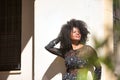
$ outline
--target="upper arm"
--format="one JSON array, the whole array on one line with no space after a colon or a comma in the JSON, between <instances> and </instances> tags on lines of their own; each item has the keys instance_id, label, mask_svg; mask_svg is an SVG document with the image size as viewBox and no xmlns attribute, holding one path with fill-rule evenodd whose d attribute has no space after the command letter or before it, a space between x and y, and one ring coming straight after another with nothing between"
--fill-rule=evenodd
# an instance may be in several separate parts
<instances>
[{"instance_id":1,"label":"upper arm","mask_svg":"<svg viewBox=\"0 0 120 80\"><path fill-rule=\"evenodd\" d=\"M60 49L52 47L47 47L47 46L44 48L53 54L57 55L58 56L63 57L62 51Z\"/></svg>"},{"instance_id":2,"label":"upper arm","mask_svg":"<svg viewBox=\"0 0 120 80\"><path fill-rule=\"evenodd\" d=\"M95 51L96 50L91 47L89 47L89 50L88 50L90 54L90 59L89 59L92 65L95 67L94 72L94 80L100 80L101 78L101 65L99 59L97 55L97 52Z\"/></svg>"},{"instance_id":3,"label":"upper arm","mask_svg":"<svg viewBox=\"0 0 120 80\"><path fill-rule=\"evenodd\" d=\"M100 67L101 66L100 63L99 58L96 51L95 52L95 48L94 50L90 45L88 48L89 55L89 59L90 63L94 65L96 67Z\"/></svg>"}]
</instances>

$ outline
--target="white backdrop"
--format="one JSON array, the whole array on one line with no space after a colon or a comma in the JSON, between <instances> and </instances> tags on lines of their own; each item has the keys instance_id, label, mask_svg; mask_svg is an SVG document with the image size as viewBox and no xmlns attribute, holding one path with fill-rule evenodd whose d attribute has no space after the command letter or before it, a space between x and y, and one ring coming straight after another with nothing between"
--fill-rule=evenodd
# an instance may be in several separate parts
<instances>
[{"instance_id":1,"label":"white backdrop","mask_svg":"<svg viewBox=\"0 0 120 80\"><path fill-rule=\"evenodd\" d=\"M104 35L103 25L104 13L104 5L103 0L36 0L35 3L35 73L35 80L42 80L42 78L52 62L53 62L56 57L55 55L51 54L43 48L47 45L49 41L50 41L55 38L56 38L60 30L62 25L68 21L73 18L82 20L86 22L88 26L88 28L91 34L90 33L88 44L90 44L92 47L92 42L91 37L92 35L96 35L102 38ZM61 76L59 73L57 76L57 79L54 76L53 80L61 80L60 78Z\"/></svg>"}]
</instances>

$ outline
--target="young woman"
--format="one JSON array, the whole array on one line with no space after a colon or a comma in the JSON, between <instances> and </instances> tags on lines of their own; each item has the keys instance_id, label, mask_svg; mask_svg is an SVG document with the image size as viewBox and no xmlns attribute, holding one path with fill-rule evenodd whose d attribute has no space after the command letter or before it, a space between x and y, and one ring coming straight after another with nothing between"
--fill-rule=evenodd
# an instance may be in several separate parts
<instances>
[{"instance_id":1,"label":"young woman","mask_svg":"<svg viewBox=\"0 0 120 80\"><path fill-rule=\"evenodd\" d=\"M87 77L88 71L92 71L91 72L93 75L93 80L100 80L101 78L101 65L100 65L96 51L90 46L85 44L87 40L87 36L89 32L86 27L86 23L80 20L73 19L71 20L62 26L61 30L58 37L50 42L46 47L45 45L45 49L46 49L50 52L61 57L65 59L65 61L66 69L67 69L65 74L63 76L62 80L87 80ZM54 46L58 43L60 42L60 48L55 48Z\"/></svg>"}]
</instances>

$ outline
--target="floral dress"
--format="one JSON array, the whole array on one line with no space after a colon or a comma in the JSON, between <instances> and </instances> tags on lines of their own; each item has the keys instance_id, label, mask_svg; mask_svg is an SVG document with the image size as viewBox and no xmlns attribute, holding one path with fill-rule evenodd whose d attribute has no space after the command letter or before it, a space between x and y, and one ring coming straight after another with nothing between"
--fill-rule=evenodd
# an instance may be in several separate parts
<instances>
[{"instance_id":1,"label":"floral dress","mask_svg":"<svg viewBox=\"0 0 120 80\"><path fill-rule=\"evenodd\" d=\"M95 50L90 46L89 45L85 45L81 48L80 49L67 51L67 52L63 54L61 50L61 49L56 48L54 47L55 45L55 40L54 40L50 42L45 48L50 52L61 57L65 59L65 63L67 70L66 68L66 72L63 76L62 80L90 80L88 79L87 78L88 71L92 71L91 72L93 76L93 80L100 80L101 78L101 66L98 60L97 54Z\"/></svg>"}]
</instances>

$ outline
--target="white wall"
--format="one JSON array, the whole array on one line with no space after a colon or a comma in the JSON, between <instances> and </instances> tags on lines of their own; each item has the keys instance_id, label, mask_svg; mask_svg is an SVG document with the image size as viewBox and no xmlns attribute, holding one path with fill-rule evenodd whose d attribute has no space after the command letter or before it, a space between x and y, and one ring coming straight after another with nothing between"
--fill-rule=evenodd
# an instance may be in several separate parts
<instances>
[{"instance_id":1,"label":"white wall","mask_svg":"<svg viewBox=\"0 0 120 80\"><path fill-rule=\"evenodd\" d=\"M60 65L63 70L62 72L64 72L65 69L64 66L61 66L63 63L60 58L58 60L58 57L50 53L44 49L45 45L49 44L48 43L48 42L57 37L58 34L62 25L68 21L73 18L78 19L85 21L88 25L88 28L91 33L91 34L89 37L90 41L89 39L88 45L89 43L92 47L93 46L92 43L91 36L95 35L100 36L97 38L102 39L103 39L104 35L104 27L103 29L104 21L104 0L36 0L35 3L35 80L42 80L44 75L45 80L49 80L52 78L54 80L61 80L61 74L59 74L55 77L53 72L56 70L57 69L55 65L53 67L54 61L56 58L57 57L58 63L56 60L57 65ZM50 74L48 75L47 73L52 73ZM52 65L52 69L50 69L51 67ZM58 72L59 73L59 69ZM57 73L56 71L55 73ZM53 73L53 75L51 74Z\"/></svg>"}]
</instances>

